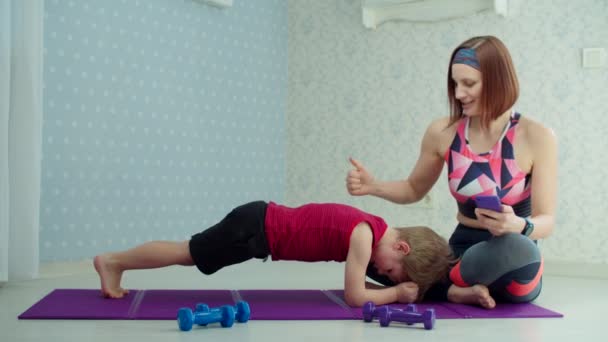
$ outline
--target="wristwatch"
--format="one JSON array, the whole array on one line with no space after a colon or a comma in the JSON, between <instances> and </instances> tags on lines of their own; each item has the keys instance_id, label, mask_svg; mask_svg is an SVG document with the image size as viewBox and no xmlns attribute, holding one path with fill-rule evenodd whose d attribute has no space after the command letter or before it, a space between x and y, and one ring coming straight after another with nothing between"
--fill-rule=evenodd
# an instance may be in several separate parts
<instances>
[{"instance_id":1,"label":"wristwatch","mask_svg":"<svg viewBox=\"0 0 608 342\"><path fill-rule=\"evenodd\" d=\"M522 231L521 232L522 235L526 236L530 236L534 230L534 225L528 218L524 217L525 223L525 225Z\"/></svg>"}]
</instances>

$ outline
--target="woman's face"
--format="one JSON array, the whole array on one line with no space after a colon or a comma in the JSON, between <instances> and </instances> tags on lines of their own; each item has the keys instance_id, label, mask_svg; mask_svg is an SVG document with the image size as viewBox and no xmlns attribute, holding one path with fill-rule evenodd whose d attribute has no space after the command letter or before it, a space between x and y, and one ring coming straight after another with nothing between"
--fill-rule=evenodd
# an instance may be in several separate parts
<instances>
[{"instance_id":1,"label":"woman's face","mask_svg":"<svg viewBox=\"0 0 608 342\"><path fill-rule=\"evenodd\" d=\"M479 100L482 89L482 73L476 69L465 64L454 64L451 66L452 78L454 82L454 88L455 98L461 103L463 114L469 116L476 116L481 114Z\"/></svg>"}]
</instances>

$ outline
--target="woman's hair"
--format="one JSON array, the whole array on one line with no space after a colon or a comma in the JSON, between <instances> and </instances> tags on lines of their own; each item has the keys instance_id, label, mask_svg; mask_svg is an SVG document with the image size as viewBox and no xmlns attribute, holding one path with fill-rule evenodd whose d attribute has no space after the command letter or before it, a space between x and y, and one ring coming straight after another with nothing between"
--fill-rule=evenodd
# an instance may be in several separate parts
<instances>
[{"instance_id":1,"label":"woman's hair","mask_svg":"<svg viewBox=\"0 0 608 342\"><path fill-rule=\"evenodd\" d=\"M481 110L481 122L484 127L488 127L491 122L510 108L512 108L519 96L519 85L516 73L508 50L504 44L498 38L491 36L482 36L478 37L474 37L460 44L453 52L451 56L448 71L447 83L448 89L448 97L450 109L450 126L463 117L461 102L455 98L455 83L452 77L452 63L457 52L461 49L466 48L474 50L476 58L479 64L479 70L482 76L482 89L479 101Z\"/></svg>"},{"instance_id":2,"label":"woman's hair","mask_svg":"<svg viewBox=\"0 0 608 342\"><path fill-rule=\"evenodd\" d=\"M416 283L419 287L418 300L421 300L428 289L435 283L446 280L450 269L456 262L451 249L446 240L430 228L421 226L415 227L396 228L399 233L399 239L406 241L410 247L410 252L403 258L402 265L410 280Z\"/></svg>"}]
</instances>

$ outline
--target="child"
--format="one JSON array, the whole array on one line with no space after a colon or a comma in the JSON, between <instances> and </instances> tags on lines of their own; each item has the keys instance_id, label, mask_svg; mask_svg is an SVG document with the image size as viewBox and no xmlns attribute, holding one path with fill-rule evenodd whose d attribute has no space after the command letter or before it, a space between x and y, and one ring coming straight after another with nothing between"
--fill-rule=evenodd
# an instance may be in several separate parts
<instances>
[{"instance_id":1,"label":"child","mask_svg":"<svg viewBox=\"0 0 608 342\"><path fill-rule=\"evenodd\" d=\"M361 211L353 207L339 204L309 204L292 208L270 202L257 201L240 206L234 209L219 223L183 242L158 241L148 242L127 251L103 254L95 257L94 266L101 279L101 290L104 296L111 298L121 298L128 292L120 286L122 272L126 270L156 268L174 265L195 265L203 273L209 275L226 266L243 262L252 258L265 259L270 255L273 260L293 260L309 262L322 261L345 261L345 301L352 306L361 306L369 300L379 305L396 302L410 303L421 299L430 285L446 277L452 261L450 248L444 239L427 227L389 228L382 218ZM379 274L386 276L398 285L387 287L365 282L367 265L373 266Z\"/></svg>"}]
</instances>

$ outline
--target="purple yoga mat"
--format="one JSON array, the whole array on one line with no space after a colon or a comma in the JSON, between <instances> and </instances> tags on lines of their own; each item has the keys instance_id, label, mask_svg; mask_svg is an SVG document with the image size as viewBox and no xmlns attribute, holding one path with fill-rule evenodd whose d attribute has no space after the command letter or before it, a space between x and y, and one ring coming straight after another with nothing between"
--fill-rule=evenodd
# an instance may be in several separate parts
<instances>
[{"instance_id":1,"label":"purple yoga mat","mask_svg":"<svg viewBox=\"0 0 608 342\"><path fill-rule=\"evenodd\" d=\"M251 307L251 320L311 320L362 319L361 308L352 308L345 304L342 290L181 290L132 290L124 299L106 299L102 297L99 290L79 289L57 289L50 293L20 315L18 319L124 319L174 320L180 307L194 308L197 303L204 303L212 307L228 304L232 305L239 300L246 300ZM513 318L536 317L563 317L562 314L531 304L498 304L494 310L486 310L478 307L447 303L425 303L416 305L419 313L428 308L434 308L438 319L471 318ZM391 307L401 308L406 306L392 303Z\"/></svg>"},{"instance_id":2,"label":"purple yoga mat","mask_svg":"<svg viewBox=\"0 0 608 342\"><path fill-rule=\"evenodd\" d=\"M146 290L144 295L137 309L134 319L145 319L154 320L175 319L179 308L186 307L195 308L196 304L201 303L207 304L210 307L217 307L228 304L234 304L232 291L228 290L207 290L203 291L199 290Z\"/></svg>"},{"instance_id":3,"label":"purple yoga mat","mask_svg":"<svg viewBox=\"0 0 608 342\"><path fill-rule=\"evenodd\" d=\"M264 320L315 320L322 319L327 320L356 319L355 310L347 305L339 299L333 298L328 291L316 290L238 290L241 299L247 301L250 306L251 312L251 319Z\"/></svg>"},{"instance_id":4,"label":"purple yoga mat","mask_svg":"<svg viewBox=\"0 0 608 342\"><path fill-rule=\"evenodd\" d=\"M463 318L530 318L553 317L563 317L563 314L549 310L539 306L529 303L524 304L502 303L498 303L494 309L490 310L484 309L480 307L461 304L447 303L442 303L442 305L459 314Z\"/></svg>"},{"instance_id":5,"label":"purple yoga mat","mask_svg":"<svg viewBox=\"0 0 608 342\"><path fill-rule=\"evenodd\" d=\"M451 319L464 318L461 314L448 308L443 306L444 303L432 303L416 303L417 312L423 312L429 308L433 308L437 319ZM330 290L334 295L344 301L344 290ZM353 318L359 319L363 319L363 315L362 310L354 310L355 317ZM405 309L407 305L405 304L391 304L390 307L401 309Z\"/></svg>"},{"instance_id":6,"label":"purple yoga mat","mask_svg":"<svg viewBox=\"0 0 608 342\"><path fill-rule=\"evenodd\" d=\"M135 290L131 290L127 296L120 300L108 300L103 298L99 290L75 289L56 289L43 298L19 316L20 319L130 319L132 314L131 309L135 299L139 291Z\"/></svg>"}]
</instances>

